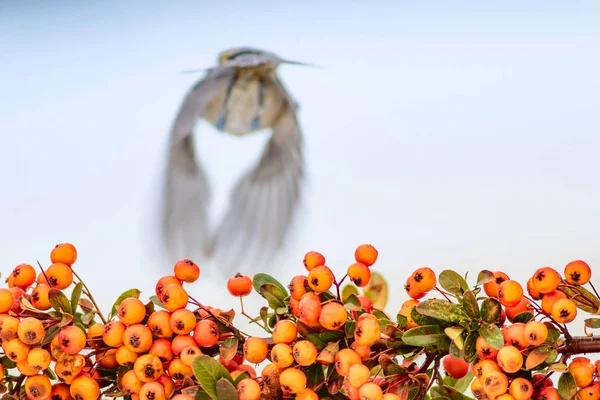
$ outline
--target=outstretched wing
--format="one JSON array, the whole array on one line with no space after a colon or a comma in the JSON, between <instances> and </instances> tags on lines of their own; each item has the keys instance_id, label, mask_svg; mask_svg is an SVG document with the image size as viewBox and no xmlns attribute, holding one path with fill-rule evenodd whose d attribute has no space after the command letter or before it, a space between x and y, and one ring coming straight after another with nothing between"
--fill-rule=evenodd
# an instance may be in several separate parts
<instances>
[{"instance_id":1,"label":"outstretched wing","mask_svg":"<svg viewBox=\"0 0 600 400\"><path fill-rule=\"evenodd\" d=\"M194 147L193 130L199 117L205 118L212 122L213 116L210 110L216 109L216 104L221 104L230 85L234 78L235 72L232 68L217 68L212 70L188 92L182 103L171 129L163 187L162 224L163 243L168 253L173 259L186 258L201 258L209 237L208 216L208 207L210 200L210 189L207 178L200 162L197 161Z\"/></svg>"},{"instance_id":2,"label":"outstretched wing","mask_svg":"<svg viewBox=\"0 0 600 400\"><path fill-rule=\"evenodd\" d=\"M296 105L273 72L265 81L265 93L271 94L271 99L279 99L268 106L278 109L279 114L272 126L272 135L265 147L258 164L238 181L230 196L229 209L217 230L207 254L214 260L217 270L226 276L249 267L255 271L266 266L283 247L299 201L304 166L301 129L296 116Z\"/></svg>"}]
</instances>

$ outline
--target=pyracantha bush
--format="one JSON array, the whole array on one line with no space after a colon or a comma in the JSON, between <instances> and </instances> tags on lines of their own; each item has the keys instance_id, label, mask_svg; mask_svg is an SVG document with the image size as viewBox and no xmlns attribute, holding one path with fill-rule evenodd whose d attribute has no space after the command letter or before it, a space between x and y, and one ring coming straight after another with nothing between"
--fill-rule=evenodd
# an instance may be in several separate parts
<instances>
[{"instance_id":1,"label":"pyracantha bush","mask_svg":"<svg viewBox=\"0 0 600 400\"><path fill-rule=\"evenodd\" d=\"M458 399L539 400L569 399L596 400L600 398L600 363L580 355L600 352L600 341L588 330L600 327L600 319L591 317L584 320L585 336L573 337L568 328L579 312L598 314L600 299L591 281L591 268L581 260L570 262L561 273L549 266L536 270L524 286L501 271L480 271L473 282L449 269L437 274L429 267L417 268L400 288L409 296L395 315L386 313L389 286L382 275L373 270L379 253L372 245L359 245L342 278L335 275L322 254L312 251L304 255L304 269L285 286L263 272L250 277L238 274L230 278L225 289L240 299L240 313L265 331L265 335L250 336L234 323L235 310L226 311L200 302L185 287L199 278L201 269L191 260L177 261L171 274L158 279L154 294L145 302L140 299L140 291L132 288L119 296L108 315L103 315L89 290L75 271L78 250L67 242L52 249L48 268L23 264L16 266L6 280L7 288L0 288L1 387L3 398L38 400L93 400L104 397L150 400L233 399L246 400L287 398L384 400L403 399ZM244 310L243 298L255 291L267 301L254 318Z\"/></svg>"}]
</instances>

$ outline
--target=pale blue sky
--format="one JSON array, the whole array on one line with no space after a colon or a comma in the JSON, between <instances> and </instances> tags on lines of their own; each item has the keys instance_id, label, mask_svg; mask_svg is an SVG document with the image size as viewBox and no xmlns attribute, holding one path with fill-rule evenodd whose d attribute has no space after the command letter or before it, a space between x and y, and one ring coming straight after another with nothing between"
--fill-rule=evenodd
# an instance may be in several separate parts
<instances>
[{"instance_id":1,"label":"pale blue sky","mask_svg":"<svg viewBox=\"0 0 600 400\"><path fill-rule=\"evenodd\" d=\"M0 108L2 181L0 247L3 275L20 262L48 261L48 252L56 242L71 241L80 249L79 269L107 305L123 290L136 285L148 296L160 274L171 270L152 249L152 221L168 129L185 92L201 75L181 75L179 71L213 66L218 51L240 45L258 46L287 58L323 65L324 69L283 66L279 73L301 106L300 117L305 134L308 175L305 207L285 263L275 273L284 282L302 271L301 259L306 250L322 250L333 269L341 274L351 261L356 244L371 242L381 251L376 267L392 279L399 289L412 269L427 264L438 271L450 267L462 272L481 268L502 269L522 281L538 267L550 264L561 271L567 262L578 257L599 266L600 190L598 186L600 106L600 2L585 2L475 2L292 2L112 1L79 3L63 1L4 1L0 3ZM218 191L216 200L221 212L229 187L243 169L257 158L267 134L241 139L225 137L201 123L197 128L199 152ZM204 265L197 297L234 305L223 293L224 283L209 280L210 265ZM406 295L399 291L392 295L390 310L395 310ZM108 272L114 277L109 287L101 285L99 278Z\"/></svg>"}]
</instances>

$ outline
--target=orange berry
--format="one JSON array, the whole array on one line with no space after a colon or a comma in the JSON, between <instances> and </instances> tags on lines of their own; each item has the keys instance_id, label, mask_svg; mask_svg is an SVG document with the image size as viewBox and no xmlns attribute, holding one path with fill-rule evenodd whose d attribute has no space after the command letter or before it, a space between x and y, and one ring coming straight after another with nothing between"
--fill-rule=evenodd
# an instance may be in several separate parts
<instances>
[{"instance_id":1,"label":"orange berry","mask_svg":"<svg viewBox=\"0 0 600 400\"><path fill-rule=\"evenodd\" d=\"M309 271L318 266L325 265L325 259L323 255L317 252L313 251L312 251L305 254L303 261L305 268Z\"/></svg>"},{"instance_id":2,"label":"orange berry","mask_svg":"<svg viewBox=\"0 0 600 400\"><path fill-rule=\"evenodd\" d=\"M497 297L498 290L501 283L505 281L510 279L507 274L501 271L494 271L494 279L487 282L483 284L484 291L488 297L495 298Z\"/></svg>"},{"instance_id":3,"label":"orange berry","mask_svg":"<svg viewBox=\"0 0 600 400\"><path fill-rule=\"evenodd\" d=\"M11 287L8 289L11 293L13 297L13 304L11 310L13 312L18 314L22 311L21 306L21 298L25 295L25 291L19 287L15 286L16 287Z\"/></svg>"},{"instance_id":4,"label":"orange berry","mask_svg":"<svg viewBox=\"0 0 600 400\"><path fill-rule=\"evenodd\" d=\"M191 283L195 282L199 278L200 274L200 269L197 264L192 261L188 259L184 259L177 262L174 267L174 274L177 279L184 282Z\"/></svg>"},{"instance_id":5,"label":"orange berry","mask_svg":"<svg viewBox=\"0 0 600 400\"><path fill-rule=\"evenodd\" d=\"M279 343L291 344L296 340L297 336L297 330L296 325L293 321L289 320L280 320L275 324L272 335L273 340L276 344Z\"/></svg>"},{"instance_id":6,"label":"orange berry","mask_svg":"<svg viewBox=\"0 0 600 400\"><path fill-rule=\"evenodd\" d=\"M197 345L195 338L189 335L178 335L171 340L171 347L175 356L178 356L183 350L188 347Z\"/></svg>"},{"instance_id":7,"label":"orange berry","mask_svg":"<svg viewBox=\"0 0 600 400\"><path fill-rule=\"evenodd\" d=\"M242 380L237 384L236 389L239 396L239 400L259 400L261 393L261 387L256 381L252 379L247 378Z\"/></svg>"},{"instance_id":8,"label":"orange berry","mask_svg":"<svg viewBox=\"0 0 600 400\"><path fill-rule=\"evenodd\" d=\"M538 346L545 342L548 336L548 331L547 326L543 323L538 321L530 320L525 326L524 334L527 341L529 345L534 346Z\"/></svg>"},{"instance_id":9,"label":"orange berry","mask_svg":"<svg viewBox=\"0 0 600 400\"><path fill-rule=\"evenodd\" d=\"M369 267L376 262L378 256L378 252L372 245L368 244L362 244L357 247L355 251L355 259L356 261L365 265Z\"/></svg>"},{"instance_id":10,"label":"orange berry","mask_svg":"<svg viewBox=\"0 0 600 400\"><path fill-rule=\"evenodd\" d=\"M196 324L196 319L195 314L191 311L185 308L177 310L171 314L169 322L171 328L173 332L179 335L184 335L190 333L194 328Z\"/></svg>"},{"instance_id":11,"label":"orange berry","mask_svg":"<svg viewBox=\"0 0 600 400\"><path fill-rule=\"evenodd\" d=\"M508 388L508 378L504 373L496 371L491 371L483 380L483 384L485 392L489 397L493 398L505 393Z\"/></svg>"},{"instance_id":12,"label":"orange berry","mask_svg":"<svg viewBox=\"0 0 600 400\"><path fill-rule=\"evenodd\" d=\"M74 325L62 327L60 331L57 335L59 344L62 350L66 353L72 355L77 354L85 348L86 342L86 335L82 329Z\"/></svg>"},{"instance_id":13,"label":"orange berry","mask_svg":"<svg viewBox=\"0 0 600 400\"><path fill-rule=\"evenodd\" d=\"M477 377L483 379L492 372L494 371L498 372L502 372L502 370L496 361L492 360L483 360L473 366L473 374Z\"/></svg>"},{"instance_id":14,"label":"orange berry","mask_svg":"<svg viewBox=\"0 0 600 400\"><path fill-rule=\"evenodd\" d=\"M296 300L300 300L307 291L305 285L307 281L307 277L302 275L298 275L293 278L288 286L289 291L292 298Z\"/></svg>"},{"instance_id":15,"label":"orange berry","mask_svg":"<svg viewBox=\"0 0 600 400\"><path fill-rule=\"evenodd\" d=\"M181 359L176 358L169 363L168 370L169 375L175 380L180 381L184 379L193 375L193 371L191 367L185 365Z\"/></svg>"},{"instance_id":16,"label":"orange berry","mask_svg":"<svg viewBox=\"0 0 600 400\"><path fill-rule=\"evenodd\" d=\"M356 388L359 388L367 382L370 376L370 371L368 367L363 364L354 364L349 367L348 372L348 381L350 385Z\"/></svg>"},{"instance_id":17,"label":"orange berry","mask_svg":"<svg viewBox=\"0 0 600 400\"><path fill-rule=\"evenodd\" d=\"M27 264L21 264L16 266L12 272L13 281L14 285L23 289L26 289L34 283L36 279L37 275L35 269L31 265Z\"/></svg>"},{"instance_id":18,"label":"orange berry","mask_svg":"<svg viewBox=\"0 0 600 400\"><path fill-rule=\"evenodd\" d=\"M412 279L412 287L419 292L423 292L427 293L433 289L437 283L436 275L433 270L427 267L423 267L414 271L411 277Z\"/></svg>"},{"instance_id":19,"label":"orange berry","mask_svg":"<svg viewBox=\"0 0 600 400\"><path fill-rule=\"evenodd\" d=\"M279 343L272 347L270 355L271 355L271 360L273 364L280 368L286 368L293 364L294 360L293 349L289 344Z\"/></svg>"},{"instance_id":20,"label":"orange berry","mask_svg":"<svg viewBox=\"0 0 600 400\"><path fill-rule=\"evenodd\" d=\"M537 399L546 400L560 400L562 399L560 395L559 394L557 389L553 387L546 387L541 390L540 391L537 397Z\"/></svg>"},{"instance_id":21,"label":"orange berry","mask_svg":"<svg viewBox=\"0 0 600 400\"><path fill-rule=\"evenodd\" d=\"M568 263L565 268L564 273L565 279L569 284L576 285L583 285L590 281L591 275L591 270L588 264L583 261L579 260L575 260Z\"/></svg>"},{"instance_id":22,"label":"orange berry","mask_svg":"<svg viewBox=\"0 0 600 400\"><path fill-rule=\"evenodd\" d=\"M150 348L152 344L152 334L149 328L142 324L133 324L135 325L128 326L123 334L123 344L131 350L138 353L143 353L147 352Z\"/></svg>"},{"instance_id":23,"label":"orange berry","mask_svg":"<svg viewBox=\"0 0 600 400\"><path fill-rule=\"evenodd\" d=\"M373 382L368 382L360 387L359 392L359 396L361 400L381 400L383 396L382 388L377 384Z\"/></svg>"},{"instance_id":24,"label":"orange berry","mask_svg":"<svg viewBox=\"0 0 600 400\"><path fill-rule=\"evenodd\" d=\"M159 338L167 338L171 337L174 333L170 325L170 321L171 313L165 310L154 311L148 318L147 325L155 336Z\"/></svg>"},{"instance_id":25,"label":"orange berry","mask_svg":"<svg viewBox=\"0 0 600 400\"><path fill-rule=\"evenodd\" d=\"M45 399L49 397L52 390L52 386L49 378L45 375L35 375L28 377L25 381L25 392L28 399L32 400Z\"/></svg>"},{"instance_id":26,"label":"orange berry","mask_svg":"<svg viewBox=\"0 0 600 400\"><path fill-rule=\"evenodd\" d=\"M65 383L61 382L52 386L50 397L51 400L73 400L73 399L70 393L70 386Z\"/></svg>"},{"instance_id":27,"label":"orange berry","mask_svg":"<svg viewBox=\"0 0 600 400\"><path fill-rule=\"evenodd\" d=\"M536 289L535 290L533 277L530 277L528 281L527 282L527 290L531 298L535 300L539 300L542 298L542 294L538 291Z\"/></svg>"},{"instance_id":28,"label":"orange berry","mask_svg":"<svg viewBox=\"0 0 600 400\"><path fill-rule=\"evenodd\" d=\"M497 297L501 304L507 307L515 307L520 303L523 298L523 291L521 286L518 282L511 280L506 280L501 283L498 288Z\"/></svg>"},{"instance_id":29,"label":"orange berry","mask_svg":"<svg viewBox=\"0 0 600 400\"><path fill-rule=\"evenodd\" d=\"M269 351L268 346L265 340L261 338L257 337L250 337L244 342L243 346L244 358L251 363L256 364L260 363L265 360L267 356Z\"/></svg>"},{"instance_id":30,"label":"orange berry","mask_svg":"<svg viewBox=\"0 0 600 400\"><path fill-rule=\"evenodd\" d=\"M26 317L20 321L17 330L17 335L20 340L25 344L32 345L40 342L43 338L45 334L44 327L41 321L36 318L32 317Z\"/></svg>"},{"instance_id":31,"label":"orange berry","mask_svg":"<svg viewBox=\"0 0 600 400\"><path fill-rule=\"evenodd\" d=\"M514 323L507 327L503 328L502 332L506 343L518 348L519 349L524 349L528 346L528 342L526 338L525 331L525 327L526 327L524 323Z\"/></svg>"},{"instance_id":32,"label":"orange berry","mask_svg":"<svg viewBox=\"0 0 600 400\"><path fill-rule=\"evenodd\" d=\"M342 304L335 302L331 302L324 305L321 310L319 317L319 322L325 329L330 330L335 330L342 329L347 320L348 316L347 312L345 308Z\"/></svg>"},{"instance_id":33,"label":"orange berry","mask_svg":"<svg viewBox=\"0 0 600 400\"><path fill-rule=\"evenodd\" d=\"M14 299L12 293L8 290L4 288L0 288L0 314L3 314L8 312L12 308L14 301Z\"/></svg>"},{"instance_id":34,"label":"orange berry","mask_svg":"<svg viewBox=\"0 0 600 400\"><path fill-rule=\"evenodd\" d=\"M311 289L318 293L325 292L329 290L333 284L334 280L334 276L331 270L326 265L322 265L314 268L310 270L308 277L308 283Z\"/></svg>"},{"instance_id":35,"label":"orange berry","mask_svg":"<svg viewBox=\"0 0 600 400\"><path fill-rule=\"evenodd\" d=\"M354 336L355 340L358 345L371 346L379 340L381 336L381 328L377 319L368 318L360 319L357 322L355 327ZM362 314L365 315L372 315L370 314Z\"/></svg>"},{"instance_id":36,"label":"orange berry","mask_svg":"<svg viewBox=\"0 0 600 400\"><path fill-rule=\"evenodd\" d=\"M116 359L116 353L117 349L113 348L110 348L105 351L97 355L96 360L99 360L99 364L104 368L113 369L118 368L119 364Z\"/></svg>"},{"instance_id":37,"label":"orange berry","mask_svg":"<svg viewBox=\"0 0 600 400\"><path fill-rule=\"evenodd\" d=\"M138 354L127 347L127 346L122 345L116 349L115 358L118 364L122 366L128 366L132 365L136 361L139 356ZM153 349L151 348L150 352Z\"/></svg>"},{"instance_id":38,"label":"orange berry","mask_svg":"<svg viewBox=\"0 0 600 400\"><path fill-rule=\"evenodd\" d=\"M304 389L297 393L295 399L298 400L319 400L319 396L312 389L308 388L304 388Z\"/></svg>"},{"instance_id":39,"label":"orange berry","mask_svg":"<svg viewBox=\"0 0 600 400\"><path fill-rule=\"evenodd\" d=\"M516 400L528 400L532 398L533 392L533 387L530 381L521 377L519 377L512 380L509 387L509 392L512 397Z\"/></svg>"},{"instance_id":40,"label":"orange berry","mask_svg":"<svg viewBox=\"0 0 600 400\"><path fill-rule=\"evenodd\" d=\"M161 360L157 356L150 354L144 354L137 358L134 364L134 368L133 368L138 379L143 382L151 382L157 380L163 372L163 368Z\"/></svg>"},{"instance_id":41,"label":"orange berry","mask_svg":"<svg viewBox=\"0 0 600 400\"><path fill-rule=\"evenodd\" d=\"M188 346L182 350L180 354L180 358L184 364L192 368L192 364L194 360L197 356L202 355L202 352L199 347L195 346Z\"/></svg>"},{"instance_id":42,"label":"orange berry","mask_svg":"<svg viewBox=\"0 0 600 400\"><path fill-rule=\"evenodd\" d=\"M252 289L252 280L247 276L237 273L236 275L228 279L227 284L227 288L229 292L232 296L239 297L243 297L247 296L251 293Z\"/></svg>"},{"instance_id":43,"label":"orange berry","mask_svg":"<svg viewBox=\"0 0 600 400\"><path fill-rule=\"evenodd\" d=\"M42 371L47 369L50 365L52 357L50 353L46 350L40 347L32 348L28 353L27 358L27 363L36 371Z\"/></svg>"},{"instance_id":44,"label":"orange berry","mask_svg":"<svg viewBox=\"0 0 600 400\"><path fill-rule=\"evenodd\" d=\"M476 343L476 350L478 355L480 359L484 360L485 359L495 359L498 352L498 350L488 344L482 336L478 336Z\"/></svg>"},{"instance_id":45,"label":"orange berry","mask_svg":"<svg viewBox=\"0 0 600 400\"><path fill-rule=\"evenodd\" d=\"M76 400L95 400L99 398L100 394L100 388L98 382L93 378L89 376L85 375L80 375L71 382L70 391L71 396Z\"/></svg>"},{"instance_id":46,"label":"orange berry","mask_svg":"<svg viewBox=\"0 0 600 400\"><path fill-rule=\"evenodd\" d=\"M497 357L498 364L504 372L509 373L515 373L520 370L523 364L523 357L519 349L513 346L505 346L499 350Z\"/></svg>"},{"instance_id":47,"label":"orange berry","mask_svg":"<svg viewBox=\"0 0 600 400\"><path fill-rule=\"evenodd\" d=\"M505 313L510 322L513 322L513 319L519 314L525 312L532 312L533 309L530 302L526 297L522 297L521 301L515 306L511 307L505 307Z\"/></svg>"},{"instance_id":48,"label":"orange berry","mask_svg":"<svg viewBox=\"0 0 600 400\"><path fill-rule=\"evenodd\" d=\"M36 282L39 284L44 284L49 285L47 280L44 274L44 272L39 272L37 276Z\"/></svg>"},{"instance_id":49,"label":"orange berry","mask_svg":"<svg viewBox=\"0 0 600 400\"><path fill-rule=\"evenodd\" d=\"M175 390L175 386L174 382L169 376L164 373L155 381L159 383L163 386L166 398L171 398Z\"/></svg>"},{"instance_id":50,"label":"orange berry","mask_svg":"<svg viewBox=\"0 0 600 400\"><path fill-rule=\"evenodd\" d=\"M61 263L53 263L45 272L45 276L46 276L49 286L54 289L63 290L67 288L72 284L73 280L73 273L71 268L67 264Z\"/></svg>"},{"instance_id":51,"label":"orange berry","mask_svg":"<svg viewBox=\"0 0 600 400\"><path fill-rule=\"evenodd\" d=\"M163 363L171 361L174 357L174 353L172 347L171 341L167 339L162 338L154 341L147 353L157 356ZM137 354L134 360L137 359Z\"/></svg>"},{"instance_id":52,"label":"orange berry","mask_svg":"<svg viewBox=\"0 0 600 400\"><path fill-rule=\"evenodd\" d=\"M187 394L178 394L172 397L171 396L171 400L192 400L196 399L192 396Z\"/></svg>"},{"instance_id":53,"label":"orange berry","mask_svg":"<svg viewBox=\"0 0 600 400\"><path fill-rule=\"evenodd\" d=\"M204 319L199 321L195 326L194 331L194 339L200 347L210 347L216 344L219 339L220 334L217 326L215 322L211 320Z\"/></svg>"},{"instance_id":54,"label":"orange berry","mask_svg":"<svg viewBox=\"0 0 600 400\"><path fill-rule=\"evenodd\" d=\"M147 382L143 384L140 390L139 394L140 400L165 400L165 394L164 387L159 383L155 381Z\"/></svg>"},{"instance_id":55,"label":"orange berry","mask_svg":"<svg viewBox=\"0 0 600 400\"><path fill-rule=\"evenodd\" d=\"M299 318L300 314L299 305L299 301L294 298L295 297L290 297L290 302L288 308L290 313L297 318Z\"/></svg>"},{"instance_id":56,"label":"orange berry","mask_svg":"<svg viewBox=\"0 0 600 400\"><path fill-rule=\"evenodd\" d=\"M346 377L348 376L350 366L356 364L360 364L361 360L358 354L352 349L344 348L336 353L335 358L334 365L339 375Z\"/></svg>"},{"instance_id":57,"label":"orange berry","mask_svg":"<svg viewBox=\"0 0 600 400\"><path fill-rule=\"evenodd\" d=\"M55 246L52 250L50 254L50 259L52 263L62 263L71 266L76 262L77 258L77 252L76 247L69 243L60 243Z\"/></svg>"},{"instance_id":58,"label":"orange berry","mask_svg":"<svg viewBox=\"0 0 600 400\"><path fill-rule=\"evenodd\" d=\"M359 356L362 361L366 360L370 356L371 350L370 346L359 345L355 342L353 342L351 346L351 349L355 351Z\"/></svg>"},{"instance_id":59,"label":"orange berry","mask_svg":"<svg viewBox=\"0 0 600 400\"><path fill-rule=\"evenodd\" d=\"M137 324L143 321L146 315L146 310L145 306L143 302L137 298L133 297L129 297L124 299L116 308L118 317L124 324L129 325Z\"/></svg>"},{"instance_id":60,"label":"orange berry","mask_svg":"<svg viewBox=\"0 0 600 400\"><path fill-rule=\"evenodd\" d=\"M316 346L311 342L307 340L300 340L294 344L293 349L293 355L294 359L298 365L303 366L309 366L313 364L316 360L318 353Z\"/></svg>"},{"instance_id":61,"label":"orange berry","mask_svg":"<svg viewBox=\"0 0 600 400\"><path fill-rule=\"evenodd\" d=\"M134 394L138 394L144 382L139 379L134 369L131 369L126 372L123 375L121 383L124 391Z\"/></svg>"},{"instance_id":62,"label":"orange berry","mask_svg":"<svg viewBox=\"0 0 600 400\"><path fill-rule=\"evenodd\" d=\"M470 364L466 362L463 358L455 358L450 355L446 355L443 360L443 367L447 374L453 378L458 379L462 378L468 374L470 368Z\"/></svg>"},{"instance_id":63,"label":"orange berry","mask_svg":"<svg viewBox=\"0 0 600 400\"><path fill-rule=\"evenodd\" d=\"M470 389L472 394L475 399L480 400L487 399L487 394L485 393L484 386L481 379L477 378L476 378L471 382Z\"/></svg>"},{"instance_id":64,"label":"orange berry","mask_svg":"<svg viewBox=\"0 0 600 400\"><path fill-rule=\"evenodd\" d=\"M572 322L576 318L577 314L577 309L575 304L572 300L568 299L558 299L552 308L552 317L557 321L564 324Z\"/></svg>"},{"instance_id":65,"label":"orange berry","mask_svg":"<svg viewBox=\"0 0 600 400\"><path fill-rule=\"evenodd\" d=\"M38 284L33 290L31 294L31 302L33 306L40 310L44 311L48 310L52 307L49 299L49 295L50 287L45 284ZM6 289L0 289L1 291ZM2 301L0 299L0 304Z\"/></svg>"},{"instance_id":66,"label":"orange berry","mask_svg":"<svg viewBox=\"0 0 600 400\"><path fill-rule=\"evenodd\" d=\"M549 267L544 267L539 269L534 273L533 278L533 285L536 290L540 293L545 294L554 291L558 286L561 280L559 273L553 269Z\"/></svg>"},{"instance_id":67,"label":"orange berry","mask_svg":"<svg viewBox=\"0 0 600 400\"><path fill-rule=\"evenodd\" d=\"M406 292L412 299L417 300L425 296L427 292L423 292L416 289L416 286L412 274L407 280L404 286L404 288Z\"/></svg>"},{"instance_id":68,"label":"orange berry","mask_svg":"<svg viewBox=\"0 0 600 400\"><path fill-rule=\"evenodd\" d=\"M165 308L170 311L173 312L179 309L185 308L188 304L189 296L186 290L179 284L171 284L163 288L162 294L162 298L161 300Z\"/></svg>"},{"instance_id":69,"label":"orange berry","mask_svg":"<svg viewBox=\"0 0 600 400\"><path fill-rule=\"evenodd\" d=\"M354 263L348 267L347 272L348 276L355 285L359 287L364 287L369 283L371 276L371 272L369 268L365 264L359 263Z\"/></svg>"},{"instance_id":70,"label":"orange berry","mask_svg":"<svg viewBox=\"0 0 600 400\"><path fill-rule=\"evenodd\" d=\"M305 294L299 302L299 320L304 323L310 326L315 326L318 322L319 318L322 308L321 302L319 296L313 292L310 292Z\"/></svg>"},{"instance_id":71,"label":"orange berry","mask_svg":"<svg viewBox=\"0 0 600 400\"><path fill-rule=\"evenodd\" d=\"M373 309L373 302L368 296L362 295L358 295L360 296L357 296L361 304L362 309L366 311L367 313L371 313Z\"/></svg>"},{"instance_id":72,"label":"orange berry","mask_svg":"<svg viewBox=\"0 0 600 400\"><path fill-rule=\"evenodd\" d=\"M545 314L552 314L552 309L555 303L560 299L565 299L568 297L563 292L556 290L543 295L541 303L541 307Z\"/></svg>"},{"instance_id":73,"label":"orange berry","mask_svg":"<svg viewBox=\"0 0 600 400\"><path fill-rule=\"evenodd\" d=\"M297 393L304 389L307 383L307 379L305 373L301 370L293 368L289 368L281 372L279 379L281 387L287 391L293 393Z\"/></svg>"},{"instance_id":74,"label":"orange berry","mask_svg":"<svg viewBox=\"0 0 600 400\"><path fill-rule=\"evenodd\" d=\"M279 382L280 368L273 364L268 364L262 369L261 375L263 382L267 387L279 387Z\"/></svg>"},{"instance_id":75,"label":"orange berry","mask_svg":"<svg viewBox=\"0 0 600 400\"><path fill-rule=\"evenodd\" d=\"M36 375L41 371L33 366L32 365L31 366L26 358L25 360L17 362L16 363L17 370L22 374L26 376L31 376Z\"/></svg>"},{"instance_id":76,"label":"orange berry","mask_svg":"<svg viewBox=\"0 0 600 400\"><path fill-rule=\"evenodd\" d=\"M4 342L18 337L18 326L20 322L17 318L8 315L4 315L2 319L0 334L0 336Z\"/></svg>"},{"instance_id":77,"label":"orange berry","mask_svg":"<svg viewBox=\"0 0 600 400\"><path fill-rule=\"evenodd\" d=\"M595 382L595 383L586 387L580 389L577 393L577 398L581 400L598 400L600 397L600 384L599 382Z\"/></svg>"},{"instance_id":78,"label":"orange berry","mask_svg":"<svg viewBox=\"0 0 600 400\"><path fill-rule=\"evenodd\" d=\"M162 302L162 295L165 287L170 285L173 284L182 285L181 281L174 276L170 275L169 275L161 277L158 281L155 287L155 292L158 299Z\"/></svg>"},{"instance_id":79,"label":"orange berry","mask_svg":"<svg viewBox=\"0 0 600 400\"><path fill-rule=\"evenodd\" d=\"M123 343L123 335L126 329L126 325L120 321L112 321L107 323L104 327L104 331L102 337L104 343L110 347L120 347Z\"/></svg>"},{"instance_id":80,"label":"orange berry","mask_svg":"<svg viewBox=\"0 0 600 400\"><path fill-rule=\"evenodd\" d=\"M590 362L589 358L579 356L574 358L571 362L568 367L569 372L570 372L575 380L577 386L581 388L584 387L589 386L593 381L595 369L594 365Z\"/></svg>"}]
</instances>

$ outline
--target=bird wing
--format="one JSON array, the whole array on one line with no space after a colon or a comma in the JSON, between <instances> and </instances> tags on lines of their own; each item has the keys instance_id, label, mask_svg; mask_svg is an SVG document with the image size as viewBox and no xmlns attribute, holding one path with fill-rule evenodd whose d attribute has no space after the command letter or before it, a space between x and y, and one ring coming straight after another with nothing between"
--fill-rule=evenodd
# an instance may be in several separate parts
<instances>
[{"instance_id":1,"label":"bird wing","mask_svg":"<svg viewBox=\"0 0 600 400\"><path fill-rule=\"evenodd\" d=\"M304 168L302 131L296 116L296 105L275 73L271 73L264 82L265 95L270 98L267 114L276 109L279 114L272 124L272 133L257 164L239 179L231 193L229 200L229 208L207 249L207 253L214 261L218 270L224 275L230 275L235 271L242 271L249 266L255 271L266 266L282 248L298 205Z\"/></svg>"},{"instance_id":2,"label":"bird wing","mask_svg":"<svg viewBox=\"0 0 600 400\"><path fill-rule=\"evenodd\" d=\"M203 256L203 248L209 239L208 210L210 199L210 187L202 165L196 158L193 137L193 130L199 117L210 119L209 110L216 110L216 104L224 99L227 90L234 78L235 72L233 68L216 68L210 70L207 75L189 90L180 107L171 128L163 188L162 223L163 243L169 255L175 259L184 258L195 258Z\"/></svg>"}]
</instances>

